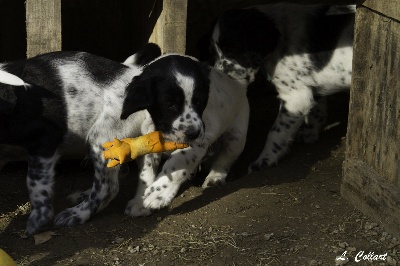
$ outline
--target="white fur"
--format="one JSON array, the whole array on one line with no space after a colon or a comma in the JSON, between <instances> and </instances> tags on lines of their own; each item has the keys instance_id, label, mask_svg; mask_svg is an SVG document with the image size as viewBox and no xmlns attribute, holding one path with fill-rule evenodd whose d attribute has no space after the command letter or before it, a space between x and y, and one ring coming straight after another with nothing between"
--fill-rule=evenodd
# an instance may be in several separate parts
<instances>
[{"instance_id":1,"label":"white fur","mask_svg":"<svg viewBox=\"0 0 400 266\"><path fill-rule=\"evenodd\" d=\"M6 84L16 86L22 86L27 87L25 86L30 86L30 84L26 83L20 78L12 74L5 71L1 70L1 64L0 67L0 82Z\"/></svg>"}]
</instances>

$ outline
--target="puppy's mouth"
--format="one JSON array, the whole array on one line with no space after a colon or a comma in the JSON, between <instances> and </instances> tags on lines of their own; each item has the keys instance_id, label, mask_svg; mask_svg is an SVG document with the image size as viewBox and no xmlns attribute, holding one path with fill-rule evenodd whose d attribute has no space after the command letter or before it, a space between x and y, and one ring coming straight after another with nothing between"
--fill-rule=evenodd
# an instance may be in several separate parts
<instances>
[{"instance_id":1,"label":"puppy's mouth","mask_svg":"<svg viewBox=\"0 0 400 266\"><path fill-rule=\"evenodd\" d=\"M204 142L205 137L204 132L201 132L199 136L197 138L193 139L191 139L183 133L181 132L171 132L169 133L165 133L163 134L165 138L166 141L170 141L182 144L186 144L193 145L202 146L202 145Z\"/></svg>"}]
</instances>

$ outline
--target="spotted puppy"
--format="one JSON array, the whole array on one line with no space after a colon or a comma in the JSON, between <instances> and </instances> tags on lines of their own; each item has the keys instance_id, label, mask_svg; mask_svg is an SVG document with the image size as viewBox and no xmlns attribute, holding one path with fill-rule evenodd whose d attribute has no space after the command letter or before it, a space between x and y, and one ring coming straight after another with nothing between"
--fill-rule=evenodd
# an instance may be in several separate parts
<instances>
[{"instance_id":1,"label":"spotted puppy","mask_svg":"<svg viewBox=\"0 0 400 266\"><path fill-rule=\"evenodd\" d=\"M232 79L219 70L206 66L191 57L176 56L175 58L160 58L144 69L143 73L135 80L135 86L127 96L124 106L123 118L136 111L144 108L148 110L156 124L163 125L162 129L167 139L176 142L188 142L190 147L172 152L163 166L154 183L143 184L146 188L143 194L138 194L131 206L144 206L131 212L132 216L141 216L148 215L152 210L161 208L169 205L177 193L180 186L197 168L211 147L217 140L221 141L221 147L212 164L211 169L203 184L203 187L224 183L231 166L243 150L246 138L249 115L249 107L246 95L247 81L239 81ZM169 108L169 112L159 112L160 109ZM161 75L169 69L171 74ZM151 178L142 178L142 180L151 180Z\"/></svg>"},{"instance_id":2,"label":"spotted puppy","mask_svg":"<svg viewBox=\"0 0 400 266\"><path fill-rule=\"evenodd\" d=\"M301 137L307 142L312 142L318 140L320 130L326 119L325 96L350 87L352 68L352 47L355 6L322 6L281 3L281 4L259 6L246 9L227 10L220 18L213 31L212 41L216 54L216 66L234 78L252 80L254 76L260 69L276 87L281 104L278 116L270 131L264 148L256 161L250 166L249 171L257 171L275 164L288 151L289 145L301 126Z\"/></svg>"},{"instance_id":3,"label":"spotted puppy","mask_svg":"<svg viewBox=\"0 0 400 266\"><path fill-rule=\"evenodd\" d=\"M0 143L22 147L27 151L28 158L27 184L31 206L31 211L27 225L27 233L32 234L44 229L53 219L54 213L52 202L55 165L61 154L85 154L88 149L94 165L94 180L90 195L77 205L61 212L55 218L55 225L74 225L83 223L107 205L116 195L119 189L117 176L119 167L108 169L102 154L102 143L117 138L133 137L156 129L147 111L138 112L128 118L121 119L121 115L132 107L124 101L135 96L130 92L135 83L135 77L141 73L145 64L149 63L160 55L159 47L150 43L133 57L129 66L100 57L82 52L57 52L40 55L30 59L0 64L0 88L2 105L0 112ZM170 110L162 101L153 113L159 113L160 117L155 125L161 128L172 121L162 116ZM152 169L142 164L141 171L147 172ZM166 75L172 75L172 71L164 70ZM166 92L154 91L155 95ZM155 98L155 104L161 99Z\"/></svg>"}]
</instances>

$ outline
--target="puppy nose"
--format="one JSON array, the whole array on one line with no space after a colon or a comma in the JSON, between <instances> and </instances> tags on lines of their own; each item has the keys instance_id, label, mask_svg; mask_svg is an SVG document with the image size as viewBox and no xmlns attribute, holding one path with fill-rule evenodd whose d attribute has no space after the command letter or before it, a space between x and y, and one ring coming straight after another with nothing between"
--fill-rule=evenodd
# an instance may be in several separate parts
<instances>
[{"instance_id":1,"label":"puppy nose","mask_svg":"<svg viewBox=\"0 0 400 266\"><path fill-rule=\"evenodd\" d=\"M201 131L199 130L201 129L198 129L192 126L191 126L187 129L186 134L187 138L190 140L194 140L199 136Z\"/></svg>"}]
</instances>

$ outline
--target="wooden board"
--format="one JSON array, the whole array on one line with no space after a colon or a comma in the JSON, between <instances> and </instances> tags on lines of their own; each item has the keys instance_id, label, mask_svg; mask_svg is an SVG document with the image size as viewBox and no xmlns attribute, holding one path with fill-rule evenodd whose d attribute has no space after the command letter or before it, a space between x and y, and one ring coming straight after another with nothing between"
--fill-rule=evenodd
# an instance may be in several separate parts
<instances>
[{"instance_id":1,"label":"wooden board","mask_svg":"<svg viewBox=\"0 0 400 266\"><path fill-rule=\"evenodd\" d=\"M353 74L348 125L346 159L344 163L342 189L343 197L349 199L354 205L381 222L393 233L399 236L400 230L400 124L400 25L397 21L365 7L361 6L357 11L356 20L353 65Z\"/></svg>"},{"instance_id":2,"label":"wooden board","mask_svg":"<svg viewBox=\"0 0 400 266\"><path fill-rule=\"evenodd\" d=\"M61 50L62 46L61 39L61 0L30 0L26 2L26 21L27 43L27 58L32 57L42 53Z\"/></svg>"},{"instance_id":3,"label":"wooden board","mask_svg":"<svg viewBox=\"0 0 400 266\"><path fill-rule=\"evenodd\" d=\"M399 13L400 7L400 2L396 0L366 0L364 1L363 1L362 5L367 7L386 16L393 18L399 21L400 21L400 11Z\"/></svg>"},{"instance_id":4,"label":"wooden board","mask_svg":"<svg viewBox=\"0 0 400 266\"><path fill-rule=\"evenodd\" d=\"M153 42L158 44L160 46L163 53L178 53L185 54L186 50L186 32L187 10L187 5L188 0L163 0L163 5L161 14L157 21L152 34L150 37L149 42Z\"/></svg>"}]
</instances>

